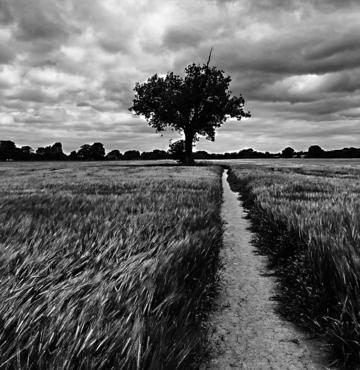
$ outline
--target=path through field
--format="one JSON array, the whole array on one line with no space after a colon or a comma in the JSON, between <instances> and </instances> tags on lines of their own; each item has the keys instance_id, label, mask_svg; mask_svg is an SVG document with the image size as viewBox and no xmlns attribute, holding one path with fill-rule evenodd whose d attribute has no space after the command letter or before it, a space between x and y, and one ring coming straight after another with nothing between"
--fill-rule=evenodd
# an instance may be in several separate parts
<instances>
[{"instance_id":1,"label":"path through field","mask_svg":"<svg viewBox=\"0 0 360 370\"><path fill-rule=\"evenodd\" d=\"M224 173L223 182L224 193L222 215L226 224L224 236L224 246L221 257L224 265L221 274L221 292L218 299L218 307L210 319L211 327L210 333L211 359L205 368L213 370L240 369L254 370L327 369L322 364L326 363L319 343L308 339L306 335L278 316L275 312L276 303L271 298L274 294L275 282L273 277L269 276L269 271L266 266L266 257L257 255L251 243L251 233L248 229L250 225L237 194L231 191Z\"/></svg>"}]
</instances>

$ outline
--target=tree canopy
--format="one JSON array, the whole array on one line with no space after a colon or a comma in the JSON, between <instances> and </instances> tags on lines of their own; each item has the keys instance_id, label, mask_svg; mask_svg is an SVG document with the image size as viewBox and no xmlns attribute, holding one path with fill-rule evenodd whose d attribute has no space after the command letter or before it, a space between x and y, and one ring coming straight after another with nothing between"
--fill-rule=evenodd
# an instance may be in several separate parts
<instances>
[{"instance_id":1,"label":"tree canopy","mask_svg":"<svg viewBox=\"0 0 360 370\"><path fill-rule=\"evenodd\" d=\"M134 89L135 95L132 106L128 109L135 114L144 116L150 126L160 132L169 127L185 135L185 154L184 162L190 165L193 161L192 152L193 143L201 136L205 136L208 140L215 141L215 129L219 127L230 117L235 118L239 120L244 117L250 117L250 113L244 110L245 99L241 96L233 96L229 86L232 78L216 67L209 67L209 62L205 64L191 64L185 70L184 78L171 72L164 77L155 74L143 83L137 83Z\"/></svg>"},{"instance_id":2,"label":"tree canopy","mask_svg":"<svg viewBox=\"0 0 360 370\"><path fill-rule=\"evenodd\" d=\"M317 158L322 156L324 152L324 150L318 145L313 145L308 148L308 156L311 157Z\"/></svg>"},{"instance_id":3,"label":"tree canopy","mask_svg":"<svg viewBox=\"0 0 360 370\"><path fill-rule=\"evenodd\" d=\"M77 158L81 160L100 160L104 159L105 154L105 150L103 144L98 142L96 142L91 145L90 144L86 144L82 145L80 149L76 154Z\"/></svg>"},{"instance_id":4,"label":"tree canopy","mask_svg":"<svg viewBox=\"0 0 360 370\"><path fill-rule=\"evenodd\" d=\"M295 154L295 150L291 147L286 147L282 152L282 157L286 158L290 158Z\"/></svg>"}]
</instances>

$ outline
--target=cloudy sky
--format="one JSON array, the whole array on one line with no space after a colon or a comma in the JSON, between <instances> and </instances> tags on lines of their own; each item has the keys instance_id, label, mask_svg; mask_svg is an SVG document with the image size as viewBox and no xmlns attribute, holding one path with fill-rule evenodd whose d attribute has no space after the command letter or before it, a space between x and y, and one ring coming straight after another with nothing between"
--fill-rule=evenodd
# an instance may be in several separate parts
<instances>
[{"instance_id":1,"label":"cloudy sky","mask_svg":"<svg viewBox=\"0 0 360 370\"><path fill-rule=\"evenodd\" d=\"M278 151L289 145L298 150L306 149L310 144L318 144L327 149L360 145L360 0L110 0L0 0L0 139L14 140L18 145L30 144L34 148L60 140L67 152L77 148L84 143L103 142L106 148L124 151L129 149L150 150L157 148L166 149L170 138L177 139L175 134L157 135L141 118L131 115L127 108L132 104L134 82L146 80L151 74L172 71L181 73L189 63L205 63L210 49L214 48L212 63L232 76L232 90L234 94L242 93L246 100L246 107L253 113L251 119L226 123L218 132L214 143L202 140L196 148L213 152L234 151L249 147L265 151Z\"/></svg>"}]
</instances>

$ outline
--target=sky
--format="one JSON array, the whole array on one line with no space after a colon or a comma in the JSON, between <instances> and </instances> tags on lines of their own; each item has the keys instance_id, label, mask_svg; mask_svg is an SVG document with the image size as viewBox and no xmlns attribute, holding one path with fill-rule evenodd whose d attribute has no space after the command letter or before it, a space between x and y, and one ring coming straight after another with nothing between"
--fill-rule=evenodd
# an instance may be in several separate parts
<instances>
[{"instance_id":1,"label":"sky","mask_svg":"<svg viewBox=\"0 0 360 370\"><path fill-rule=\"evenodd\" d=\"M109 0L0 0L0 140L13 140L18 146L29 145L34 148L60 141L66 153L76 149L85 143L102 142L107 150L118 149L123 152L132 149L143 151L168 148L169 140L177 140L180 136L171 132L159 135L140 117L131 114L128 110L134 96L133 88L136 82L143 82L155 73L164 74L170 71L183 75L185 67L192 63L206 63L209 52L213 47L211 63L232 76L231 89L234 95L242 94L246 102L244 107L252 112L252 118L239 121L230 120L217 130L215 142L200 140L196 149L212 152L237 151L249 147L263 151L277 152L289 145L296 150L305 150L311 145L317 144L326 149L360 146L360 0Z\"/></svg>"}]
</instances>

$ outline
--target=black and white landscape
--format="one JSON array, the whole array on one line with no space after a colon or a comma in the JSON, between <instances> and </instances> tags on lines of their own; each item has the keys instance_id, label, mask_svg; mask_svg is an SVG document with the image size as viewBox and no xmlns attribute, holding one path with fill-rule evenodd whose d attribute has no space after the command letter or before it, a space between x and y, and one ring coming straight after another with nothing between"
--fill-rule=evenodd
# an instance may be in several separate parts
<instances>
[{"instance_id":1,"label":"black and white landscape","mask_svg":"<svg viewBox=\"0 0 360 370\"><path fill-rule=\"evenodd\" d=\"M0 370L126 370L327 369L360 369L360 41L360 2L353 0L167 0L0 0Z\"/></svg>"}]
</instances>

